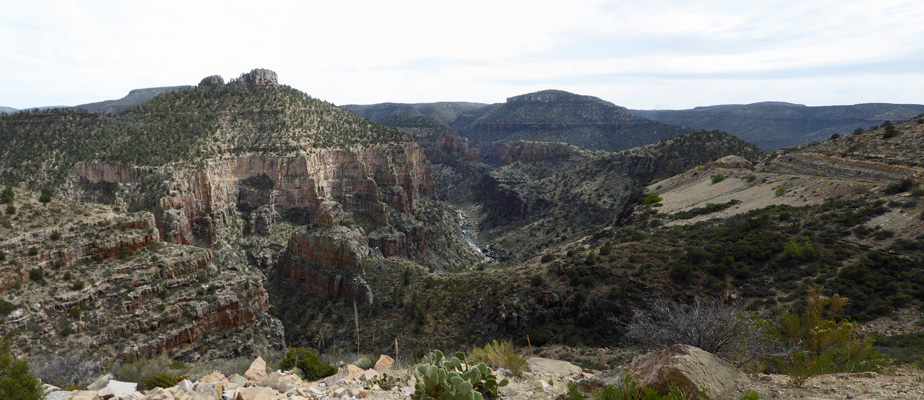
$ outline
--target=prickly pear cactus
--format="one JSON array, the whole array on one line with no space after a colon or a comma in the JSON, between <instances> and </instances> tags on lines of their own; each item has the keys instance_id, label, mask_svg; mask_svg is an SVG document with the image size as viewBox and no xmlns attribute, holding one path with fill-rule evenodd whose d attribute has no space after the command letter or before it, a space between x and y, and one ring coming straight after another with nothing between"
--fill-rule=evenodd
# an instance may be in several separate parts
<instances>
[{"instance_id":1,"label":"prickly pear cactus","mask_svg":"<svg viewBox=\"0 0 924 400\"><path fill-rule=\"evenodd\" d=\"M509 382L505 379L499 382L487 366L481 363L471 368L465 361L465 357L461 352L449 359L445 359L441 351L436 350L427 356L422 364L416 368L415 373L417 380L415 391L411 396L412 400L483 400L484 396L494 398L498 397L498 388L504 386Z\"/></svg>"}]
</instances>

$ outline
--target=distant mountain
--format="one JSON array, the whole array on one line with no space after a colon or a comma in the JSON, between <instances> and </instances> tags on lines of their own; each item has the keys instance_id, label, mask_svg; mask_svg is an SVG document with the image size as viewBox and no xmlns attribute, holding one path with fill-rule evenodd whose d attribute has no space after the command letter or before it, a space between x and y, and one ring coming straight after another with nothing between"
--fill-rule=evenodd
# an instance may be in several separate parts
<instances>
[{"instance_id":1,"label":"distant mountain","mask_svg":"<svg viewBox=\"0 0 924 400\"><path fill-rule=\"evenodd\" d=\"M144 103L152 99L156 96L162 93L175 91L181 89L189 88L191 86L185 85L178 86L147 88L131 90L125 97L117 100L109 100L79 105L72 107L79 109L96 112L112 114L120 112L132 106Z\"/></svg>"},{"instance_id":2,"label":"distant mountain","mask_svg":"<svg viewBox=\"0 0 924 400\"><path fill-rule=\"evenodd\" d=\"M376 121L381 121L389 115L402 114L413 116L423 116L441 122L469 139L472 146L486 152L493 142L512 142L521 140L547 142L562 142L593 150L618 151L663 140L695 131L661 123L633 115L626 109L595 97L580 95L558 90L545 90L508 98L505 103L488 105L476 103L437 103L407 104L387 103L361 106L349 105L344 107Z\"/></svg>"},{"instance_id":3,"label":"distant mountain","mask_svg":"<svg viewBox=\"0 0 924 400\"><path fill-rule=\"evenodd\" d=\"M803 105L780 102L762 102L745 105L721 105L705 107L698 107L688 110L628 110L634 115L665 123L699 129L726 131L766 150L774 150L784 147L828 139L834 134L844 135L858 129L880 124L888 120L895 121L908 119L924 112L924 105L875 103L841 106L827 106L811 107Z\"/></svg>"},{"instance_id":4,"label":"distant mountain","mask_svg":"<svg viewBox=\"0 0 924 400\"><path fill-rule=\"evenodd\" d=\"M389 116L399 114L414 117L423 116L451 127L459 119L467 115L480 115L479 111L484 109L490 105L481 103L461 102L438 102L436 103L418 103L414 104L398 103L383 103L368 105L345 105L341 107L378 122L382 121Z\"/></svg>"},{"instance_id":5,"label":"distant mountain","mask_svg":"<svg viewBox=\"0 0 924 400\"><path fill-rule=\"evenodd\" d=\"M187 85L180 86L160 87L136 89L130 91L125 97L115 100L108 100L74 106L46 106L29 108L25 110L72 109L79 109L94 112L113 114L118 113L132 106L138 105L147 102L162 93L170 92L191 87ZM0 114L8 114L23 111L15 108L7 107L0 107Z\"/></svg>"}]
</instances>

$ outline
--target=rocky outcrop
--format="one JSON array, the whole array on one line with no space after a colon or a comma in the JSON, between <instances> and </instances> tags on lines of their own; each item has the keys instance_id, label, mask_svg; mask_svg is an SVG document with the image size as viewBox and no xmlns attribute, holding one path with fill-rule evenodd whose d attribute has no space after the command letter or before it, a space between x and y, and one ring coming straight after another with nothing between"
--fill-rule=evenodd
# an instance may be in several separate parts
<instances>
[{"instance_id":1,"label":"rocky outcrop","mask_svg":"<svg viewBox=\"0 0 924 400\"><path fill-rule=\"evenodd\" d=\"M363 299L368 292L361 279L363 258L368 257L371 251L366 242L366 237L360 230L339 226L311 229L305 228L293 234L284 253L280 257L275 267L277 271L292 280L299 283L301 287L312 293Z\"/></svg>"},{"instance_id":2,"label":"rocky outcrop","mask_svg":"<svg viewBox=\"0 0 924 400\"><path fill-rule=\"evenodd\" d=\"M273 87L279 85L277 74L273 71L266 69L252 69L249 73L245 73L240 76L240 81L243 85L251 87Z\"/></svg>"},{"instance_id":3,"label":"rocky outcrop","mask_svg":"<svg viewBox=\"0 0 924 400\"><path fill-rule=\"evenodd\" d=\"M736 155L730 155L721 158L712 162L708 163L708 165L721 168L749 169L753 169L754 164L748 160L740 156Z\"/></svg>"},{"instance_id":4,"label":"rocky outcrop","mask_svg":"<svg viewBox=\"0 0 924 400\"><path fill-rule=\"evenodd\" d=\"M283 215L292 210L302 216L304 223L316 222L322 202L330 200L340 203L345 211L365 214L380 222L387 222L386 210L389 206L403 213L413 212L415 200L421 196L432 196L434 192L429 163L420 147L411 142L397 145L350 150L328 149L300 156L279 157L256 154L212 159L202 167L177 170L170 167L136 167L102 162L78 163L72 170L71 186L77 197L89 193L86 186L104 183L114 185L111 202L123 204L152 204L158 227L164 240L173 243L191 243L197 239L211 244L222 233L237 210L250 210L265 206L271 206L271 212ZM165 176L164 192L152 194L157 197L152 203L132 198L151 196L151 191L142 187L150 175Z\"/></svg>"},{"instance_id":5,"label":"rocky outcrop","mask_svg":"<svg viewBox=\"0 0 924 400\"><path fill-rule=\"evenodd\" d=\"M665 396L669 392L671 384L675 384L685 393L693 394L702 393L709 399L719 398L722 394L739 386L745 386L751 383L747 375L727 362L711 354L696 347L681 344L677 344L666 350L652 352L635 358L629 367L629 373L639 380L640 386L653 388Z\"/></svg>"},{"instance_id":6,"label":"rocky outcrop","mask_svg":"<svg viewBox=\"0 0 924 400\"><path fill-rule=\"evenodd\" d=\"M224 85L224 79L219 75L214 75L203 78L197 86L199 89L203 88L219 87Z\"/></svg>"},{"instance_id":7,"label":"rocky outcrop","mask_svg":"<svg viewBox=\"0 0 924 400\"><path fill-rule=\"evenodd\" d=\"M777 156L766 161L757 166L758 171L793 174L866 181L880 183L893 183L909 177L918 181L924 181L924 168L911 166L889 164L878 162L804 152L789 153L785 151L779 151Z\"/></svg>"}]
</instances>

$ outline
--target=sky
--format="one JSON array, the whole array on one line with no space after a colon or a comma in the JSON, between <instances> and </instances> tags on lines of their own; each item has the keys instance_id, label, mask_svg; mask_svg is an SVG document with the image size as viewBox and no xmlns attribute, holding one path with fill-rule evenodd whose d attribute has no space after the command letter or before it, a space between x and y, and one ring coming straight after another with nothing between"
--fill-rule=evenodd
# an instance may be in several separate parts
<instances>
[{"instance_id":1,"label":"sky","mask_svg":"<svg viewBox=\"0 0 924 400\"><path fill-rule=\"evenodd\" d=\"M257 67L277 71L280 82L334 104L407 103L444 101L503 102L507 97L547 89L558 89L597 97L633 109L683 109L706 105L782 101L810 105L832 105L877 102L924 104L924 4L918 0L841 1L837 0L720 1L680 0L599 1L564 0L374 1L214 1L0 0L0 106L19 108L79 104L120 98L136 88L197 84L203 77L218 74L228 80Z\"/></svg>"}]
</instances>

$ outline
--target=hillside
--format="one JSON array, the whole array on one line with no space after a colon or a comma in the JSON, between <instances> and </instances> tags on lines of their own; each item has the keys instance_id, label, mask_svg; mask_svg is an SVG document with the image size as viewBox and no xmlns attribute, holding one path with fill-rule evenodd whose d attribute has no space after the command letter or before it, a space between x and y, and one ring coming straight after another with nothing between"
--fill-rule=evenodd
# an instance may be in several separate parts
<instances>
[{"instance_id":1,"label":"hillside","mask_svg":"<svg viewBox=\"0 0 924 400\"><path fill-rule=\"evenodd\" d=\"M382 122L385 118L395 114L400 114L413 117L425 117L448 126L454 125L459 119L465 119L470 115L478 115L490 105L480 103L464 102L437 102L435 103L418 103L414 104L398 103L383 103L368 105L343 105L342 108L349 110L377 122Z\"/></svg>"},{"instance_id":2,"label":"hillside","mask_svg":"<svg viewBox=\"0 0 924 400\"><path fill-rule=\"evenodd\" d=\"M210 349L227 346L232 328L249 329L269 320L266 298L303 293L322 303L331 297L358 300L380 298L364 277L369 265L382 265L376 273L391 274L383 260L391 257L439 271L463 269L481 258L464 241L455 215L435 197L429 163L422 148L407 135L278 84L275 72L257 69L227 83L209 76L199 86L164 93L145 103L113 115L74 110L34 111L0 116L3 179L22 189L43 187L69 204L101 204L89 212L62 204L62 215L44 219L44 224L15 215L1 242L11 256L0 262L0 267L16 273L3 276L0 293L20 301L40 301L47 291L41 286L23 285L21 289L9 289L32 270L56 276L66 269L81 268L78 277L93 277L94 283L75 290L68 298L96 304L73 312L89 312L105 296L120 295L112 285L136 288L145 307L160 307L143 296L162 296L161 284L171 289L188 284L191 291L180 293L181 303L165 300L166 314L151 323L169 330L145 327L135 346L120 345L122 336L102 335L93 330L88 350L117 345L118 351L86 356L105 364L115 358L148 357L163 353L195 360ZM146 239L136 245L107 244L118 248L97 259L93 239L106 240L96 232L123 230L121 226L86 230L87 242L72 238L66 216L95 214L124 213L144 221L137 224ZM172 338L165 333L196 319L184 314L208 317L210 309L191 309L186 300L207 300L222 315L203 321L193 337ZM57 228L75 250L38 249L37 264L24 249ZM136 325L134 314L151 310L119 305L107 307L107 322ZM181 260L191 254L202 255L193 266L181 262L176 275L159 267L158 260ZM224 300L235 296L264 301L248 315ZM5 321L0 327L12 335L25 338L30 326ZM29 352L30 341L14 341L16 352ZM280 344L282 334L262 335ZM297 329L294 321L285 318L286 329ZM82 239L85 230L81 224L73 229ZM30 217L44 209L32 204ZM182 345L193 342L199 346L190 351ZM216 350L210 357L230 356ZM203 280L221 279L210 286ZM181 282L169 280L183 274ZM261 289L260 296L248 291ZM144 251L142 258L130 256Z\"/></svg>"},{"instance_id":3,"label":"hillside","mask_svg":"<svg viewBox=\"0 0 924 400\"><path fill-rule=\"evenodd\" d=\"M118 113L130 107L144 103L151 100L159 94L184 89L191 86L177 86L135 89L130 91L125 97L115 100L109 100L78 105L73 107L74 108L93 112L113 114Z\"/></svg>"},{"instance_id":4,"label":"hillside","mask_svg":"<svg viewBox=\"0 0 924 400\"><path fill-rule=\"evenodd\" d=\"M812 107L796 104L777 102L764 102L745 105L721 105L695 108L688 110L629 110L635 115L665 123L697 129L720 130L728 132L746 141L753 143L766 150L774 150L785 147L816 141L823 141L835 134L844 136L858 128L862 129L880 124L888 120L896 121L909 119L924 112L924 105L871 103L845 106L824 106Z\"/></svg>"},{"instance_id":5,"label":"hillside","mask_svg":"<svg viewBox=\"0 0 924 400\"><path fill-rule=\"evenodd\" d=\"M485 153L493 142L533 141L569 143L586 149L613 151L626 149L663 140L694 131L652 121L632 115L628 110L595 97L579 95L557 90L547 90L511 97L505 103L488 105L473 103L441 103L405 104L387 103L361 106L353 105L343 107L380 122L389 115L398 114L427 117L446 125L468 139L473 147Z\"/></svg>"}]
</instances>

